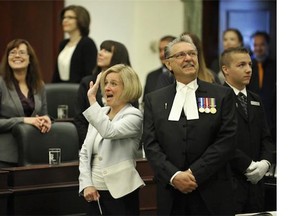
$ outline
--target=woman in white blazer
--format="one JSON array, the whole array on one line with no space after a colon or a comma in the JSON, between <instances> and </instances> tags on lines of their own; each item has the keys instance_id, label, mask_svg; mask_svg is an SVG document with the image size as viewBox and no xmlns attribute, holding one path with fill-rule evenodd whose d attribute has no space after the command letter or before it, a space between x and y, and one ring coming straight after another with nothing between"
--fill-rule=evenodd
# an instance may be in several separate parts
<instances>
[{"instance_id":1,"label":"woman in white blazer","mask_svg":"<svg viewBox=\"0 0 288 216\"><path fill-rule=\"evenodd\" d=\"M143 117L141 111L131 105L131 103L138 100L142 93L142 87L138 76L134 70L130 67L122 64L117 64L98 75L95 84L91 81L89 90L87 94L90 105L90 107L82 113L89 122L88 131L85 140L80 152L80 161L79 168L80 172L79 179L79 192L89 204L88 211L88 215L139 215L139 188L145 185L135 167L136 165L135 158L142 133L142 125ZM96 94L100 85L101 83L101 90L106 102L107 106L101 107L96 100Z\"/></svg>"}]
</instances>

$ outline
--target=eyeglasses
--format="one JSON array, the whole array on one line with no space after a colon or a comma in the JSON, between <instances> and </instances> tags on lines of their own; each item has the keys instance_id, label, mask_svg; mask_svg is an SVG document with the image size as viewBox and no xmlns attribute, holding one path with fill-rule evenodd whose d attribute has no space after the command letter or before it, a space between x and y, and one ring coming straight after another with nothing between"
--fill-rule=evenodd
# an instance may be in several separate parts
<instances>
[{"instance_id":1,"label":"eyeglasses","mask_svg":"<svg viewBox=\"0 0 288 216\"><path fill-rule=\"evenodd\" d=\"M190 51L185 51L179 52L167 58L168 59L172 58L181 59L185 59L187 55L190 57L194 57L198 55L198 52L195 50L188 50Z\"/></svg>"},{"instance_id":2,"label":"eyeglasses","mask_svg":"<svg viewBox=\"0 0 288 216\"><path fill-rule=\"evenodd\" d=\"M25 57L29 54L25 51L23 50L15 51L17 50L13 50L9 52L9 56L13 56L13 57L17 55L17 54L21 57Z\"/></svg>"},{"instance_id":3,"label":"eyeglasses","mask_svg":"<svg viewBox=\"0 0 288 216\"><path fill-rule=\"evenodd\" d=\"M62 20L66 19L70 20L73 19L77 19L77 17L75 16L64 16L63 15Z\"/></svg>"}]
</instances>

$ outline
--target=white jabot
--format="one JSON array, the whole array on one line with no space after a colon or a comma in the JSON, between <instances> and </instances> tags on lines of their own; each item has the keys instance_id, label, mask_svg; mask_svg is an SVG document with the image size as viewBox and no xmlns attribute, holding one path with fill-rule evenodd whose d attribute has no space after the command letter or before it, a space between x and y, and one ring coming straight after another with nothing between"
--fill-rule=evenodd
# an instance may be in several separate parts
<instances>
[{"instance_id":1,"label":"white jabot","mask_svg":"<svg viewBox=\"0 0 288 216\"><path fill-rule=\"evenodd\" d=\"M199 119L199 115L198 113L196 97L195 92L197 90L198 86L197 81L195 80L186 85L177 81L176 91L177 91L176 95L174 99L173 103L169 116L168 120L173 121L179 121L181 114L183 107L184 111L187 118L187 120L198 119Z\"/></svg>"}]
</instances>

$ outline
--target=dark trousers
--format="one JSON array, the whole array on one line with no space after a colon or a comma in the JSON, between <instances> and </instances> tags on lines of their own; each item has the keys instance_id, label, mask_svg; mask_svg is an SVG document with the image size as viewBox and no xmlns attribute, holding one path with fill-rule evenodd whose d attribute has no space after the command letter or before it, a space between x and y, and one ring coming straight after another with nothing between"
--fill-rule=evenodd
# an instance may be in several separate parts
<instances>
[{"instance_id":1,"label":"dark trousers","mask_svg":"<svg viewBox=\"0 0 288 216\"><path fill-rule=\"evenodd\" d=\"M233 181L234 203L235 214L236 213L247 213L260 212L264 211L265 193L263 181L261 181L256 184L252 184L245 179L243 178L234 178Z\"/></svg>"},{"instance_id":2,"label":"dark trousers","mask_svg":"<svg viewBox=\"0 0 288 216\"><path fill-rule=\"evenodd\" d=\"M137 189L126 196L116 199L112 197L109 191L98 191L100 195L100 199L99 200L103 215L138 215L140 214L139 205L139 189ZM88 208L87 215L101 215L100 212L98 204L96 201L88 203Z\"/></svg>"},{"instance_id":3,"label":"dark trousers","mask_svg":"<svg viewBox=\"0 0 288 216\"><path fill-rule=\"evenodd\" d=\"M193 191L192 193L184 194L179 191L175 190L175 198L173 202L172 210L171 215L178 215L176 216L183 215L194 215L192 216L201 215L211 215L207 207L199 193L198 190Z\"/></svg>"}]
</instances>

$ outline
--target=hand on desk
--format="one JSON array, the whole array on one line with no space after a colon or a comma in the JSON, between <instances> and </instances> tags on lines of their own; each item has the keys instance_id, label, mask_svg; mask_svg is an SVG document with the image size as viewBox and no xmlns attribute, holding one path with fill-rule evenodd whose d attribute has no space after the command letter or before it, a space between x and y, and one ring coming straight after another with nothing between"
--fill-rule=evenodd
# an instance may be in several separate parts
<instances>
[{"instance_id":1,"label":"hand on desk","mask_svg":"<svg viewBox=\"0 0 288 216\"><path fill-rule=\"evenodd\" d=\"M198 186L195 178L190 170L185 170L187 171L182 171L177 174L172 181L172 183L176 189L177 189L183 193L189 193L196 189Z\"/></svg>"}]
</instances>

